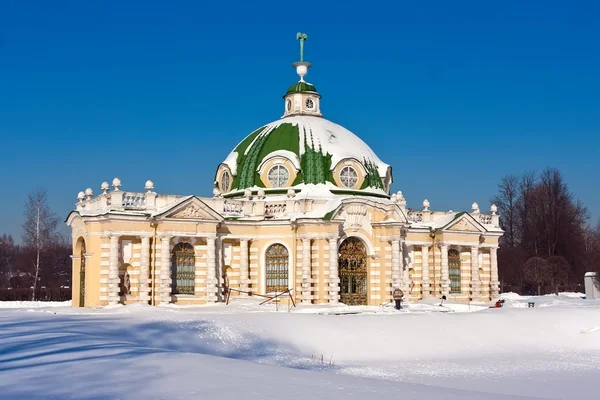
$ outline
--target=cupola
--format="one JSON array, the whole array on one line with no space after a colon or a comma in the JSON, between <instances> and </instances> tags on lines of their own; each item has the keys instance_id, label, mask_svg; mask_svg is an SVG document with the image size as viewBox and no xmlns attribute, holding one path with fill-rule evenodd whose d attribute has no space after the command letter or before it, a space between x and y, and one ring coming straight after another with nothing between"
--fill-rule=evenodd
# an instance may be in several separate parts
<instances>
[{"instance_id":1,"label":"cupola","mask_svg":"<svg viewBox=\"0 0 600 400\"><path fill-rule=\"evenodd\" d=\"M299 33L295 36L300 43L300 61L296 62L292 64L300 78L298 82L289 87L284 97L284 104L285 108L283 118L296 115L303 115L322 116L320 109L320 101L321 97L314 86L304 80L309 68L311 67L311 63L304 61L304 44L308 37L305 33Z\"/></svg>"}]
</instances>

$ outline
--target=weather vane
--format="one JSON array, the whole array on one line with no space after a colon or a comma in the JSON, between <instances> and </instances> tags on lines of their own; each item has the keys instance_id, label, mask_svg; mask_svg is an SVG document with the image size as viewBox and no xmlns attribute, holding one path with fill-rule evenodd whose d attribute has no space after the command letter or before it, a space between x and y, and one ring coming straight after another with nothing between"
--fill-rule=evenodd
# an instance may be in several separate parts
<instances>
[{"instance_id":1,"label":"weather vane","mask_svg":"<svg viewBox=\"0 0 600 400\"><path fill-rule=\"evenodd\" d=\"M304 44L304 43L308 38L307 34L305 33L298 32L296 36L296 39L300 41L300 62L303 62Z\"/></svg>"}]
</instances>

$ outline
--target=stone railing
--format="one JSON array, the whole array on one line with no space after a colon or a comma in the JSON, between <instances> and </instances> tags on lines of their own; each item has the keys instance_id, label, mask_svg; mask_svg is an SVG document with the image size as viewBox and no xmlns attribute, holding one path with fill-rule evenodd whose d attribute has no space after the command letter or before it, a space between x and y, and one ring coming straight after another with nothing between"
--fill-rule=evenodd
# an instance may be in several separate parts
<instances>
[{"instance_id":1,"label":"stone railing","mask_svg":"<svg viewBox=\"0 0 600 400\"><path fill-rule=\"evenodd\" d=\"M479 216L479 220L481 224L485 225L489 225L492 224L492 215L488 214L480 214Z\"/></svg>"},{"instance_id":2,"label":"stone railing","mask_svg":"<svg viewBox=\"0 0 600 400\"><path fill-rule=\"evenodd\" d=\"M409 222L416 222L414 223L422 222L423 220L423 216L422 212L418 211L409 211L407 217Z\"/></svg>"},{"instance_id":3,"label":"stone railing","mask_svg":"<svg viewBox=\"0 0 600 400\"><path fill-rule=\"evenodd\" d=\"M282 214L286 212L286 203L275 203L271 204L266 204L265 207L265 216L272 216Z\"/></svg>"},{"instance_id":4,"label":"stone railing","mask_svg":"<svg viewBox=\"0 0 600 400\"><path fill-rule=\"evenodd\" d=\"M122 202L122 206L124 209L135 210L141 210L146 208L146 198L145 193L135 193L127 192L123 193Z\"/></svg>"},{"instance_id":5,"label":"stone railing","mask_svg":"<svg viewBox=\"0 0 600 400\"><path fill-rule=\"evenodd\" d=\"M225 202L224 200L222 212L225 215L243 215L243 203L241 202L235 202L227 200Z\"/></svg>"}]
</instances>

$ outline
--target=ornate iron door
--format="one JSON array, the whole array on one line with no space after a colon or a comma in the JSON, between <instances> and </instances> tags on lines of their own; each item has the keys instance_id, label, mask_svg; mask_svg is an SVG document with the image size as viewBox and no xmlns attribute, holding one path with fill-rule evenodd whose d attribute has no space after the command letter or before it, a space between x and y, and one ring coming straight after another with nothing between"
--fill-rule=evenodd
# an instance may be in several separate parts
<instances>
[{"instance_id":1,"label":"ornate iron door","mask_svg":"<svg viewBox=\"0 0 600 400\"><path fill-rule=\"evenodd\" d=\"M364 243L359 239L352 237L345 240L340 246L338 262L340 285L340 298L341 302L347 305L367 305L367 253Z\"/></svg>"},{"instance_id":2,"label":"ornate iron door","mask_svg":"<svg viewBox=\"0 0 600 400\"><path fill-rule=\"evenodd\" d=\"M80 285L79 302L79 306L84 308L85 304L85 271L86 263L85 252L86 254L85 242L82 242L80 256L80 269L79 273L80 277L79 287Z\"/></svg>"}]
</instances>

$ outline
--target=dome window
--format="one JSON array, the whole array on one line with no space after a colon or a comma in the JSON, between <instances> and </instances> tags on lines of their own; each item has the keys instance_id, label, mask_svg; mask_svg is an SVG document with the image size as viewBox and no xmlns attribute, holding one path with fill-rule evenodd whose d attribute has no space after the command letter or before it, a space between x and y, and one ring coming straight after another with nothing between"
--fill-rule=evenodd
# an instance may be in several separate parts
<instances>
[{"instance_id":1,"label":"dome window","mask_svg":"<svg viewBox=\"0 0 600 400\"><path fill-rule=\"evenodd\" d=\"M344 166L340 172L340 180L345 187L350 188L354 188L358 180L358 175L355 169L349 166Z\"/></svg>"},{"instance_id":2,"label":"dome window","mask_svg":"<svg viewBox=\"0 0 600 400\"><path fill-rule=\"evenodd\" d=\"M306 101L306 108L310 110L312 110L314 107L314 103L312 99L310 98L309 97Z\"/></svg>"},{"instance_id":3,"label":"dome window","mask_svg":"<svg viewBox=\"0 0 600 400\"><path fill-rule=\"evenodd\" d=\"M226 192L230 190L229 189L231 179L229 174L228 171L224 171L221 176L221 190L222 192Z\"/></svg>"},{"instance_id":4,"label":"dome window","mask_svg":"<svg viewBox=\"0 0 600 400\"><path fill-rule=\"evenodd\" d=\"M289 172L285 166L281 165L276 165L270 169L268 173L268 179L270 183L273 187L282 187L288 183L289 179Z\"/></svg>"}]
</instances>

